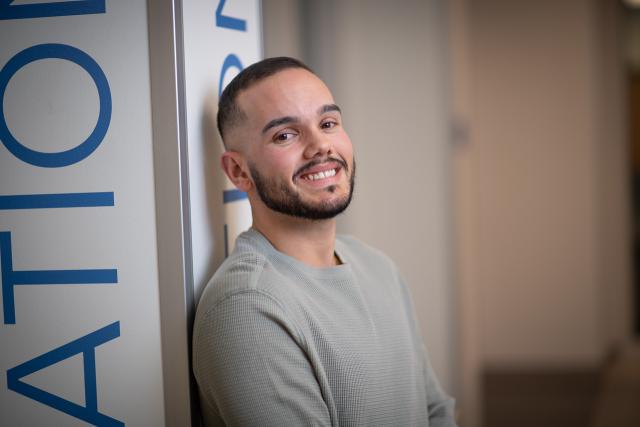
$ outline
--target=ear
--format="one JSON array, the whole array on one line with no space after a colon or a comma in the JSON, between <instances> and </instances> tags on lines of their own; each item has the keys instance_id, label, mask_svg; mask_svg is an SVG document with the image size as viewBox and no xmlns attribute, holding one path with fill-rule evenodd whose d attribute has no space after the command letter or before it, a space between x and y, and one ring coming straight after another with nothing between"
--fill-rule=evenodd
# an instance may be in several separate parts
<instances>
[{"instance_id":1,"label":"ear","mask_svg":"<svg viewBox=\"0 0 640 427\"><path fill-rule=\"evenodd\" d=\"M221 156L221 166L223 170L232 183L241 191L246 192L254 185L247 170L245 170L245 163L241 153L234 151L225 151Z\"/></svg>"}]
</instances>

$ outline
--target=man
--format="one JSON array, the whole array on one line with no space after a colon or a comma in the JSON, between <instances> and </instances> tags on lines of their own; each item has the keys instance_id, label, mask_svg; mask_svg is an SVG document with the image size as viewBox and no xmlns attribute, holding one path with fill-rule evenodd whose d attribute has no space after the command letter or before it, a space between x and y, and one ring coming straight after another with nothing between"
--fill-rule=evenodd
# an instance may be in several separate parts
<instances>
[{"instance_id":1,"label":"man","mask_svg":"<svg viewBox=\"0 0 640 427\"><path fill-rule=\"evenodd\" d=\"M227 86L219 101L218 127L226 148L221 158L222 168L237 188L247 193L252 210L253 228L237 237L235 250L218 270L206 288L198 306L193 335L193 367L199 388L205 426L453 426L453 400L444 394L430 366L419 333L408 290L393 263L385 255L352 238L336 236L336 216L348 207L354 190L355 166L351 142L343 127L341 113L328 88L306 65L290 57L266 59L245 69Z\"/></svg>"}]
</instances>

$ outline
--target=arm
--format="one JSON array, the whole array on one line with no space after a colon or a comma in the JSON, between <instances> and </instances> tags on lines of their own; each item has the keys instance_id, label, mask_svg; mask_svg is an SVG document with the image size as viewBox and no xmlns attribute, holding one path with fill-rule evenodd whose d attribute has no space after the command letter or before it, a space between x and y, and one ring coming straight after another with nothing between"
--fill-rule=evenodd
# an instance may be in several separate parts
<instances>
[{"instance_id":1,"label":"arm","mask_svg":"<svg viewBox=\"0 0 640 427\"><path fill-rule=\"evenodd\" d=\"M421 352L423 364L422 368L424 381L426 390L427 408L430 427L456 427L455 415L454 411L455 407L455 400L446 394L439 382L435 373L432 368L426 347L423 342L419 327L418 321L413 304L409 287L393 265L403 293L404 301L409 318L412 333L416 342L421 343L417 350Z\"/></svg>"},{"instance_id":2,"label":"arm","mask_svg":"<svg viewBox=\"0 0 640 427\"><path fill-rule=\"evenodd\" d=\"M253 291L236 294L226 298L197 318L194 328L194 371L200 390L202 404L208 406L217 424L235 426L331 425L330 417L312 368L304 352L298 344L298 336L295 326L291 324L279 304L268 295Z\"/></svg>"},{"instance_id":3,"label":"arm","mask_svg":"<svg viewBox=\"0 0 640 427\"><path fill-rule=\"evenodd\" d=\"M426 389L430 427L456 427L454 410L455 404L455 400L444 392L431 366L425 346L422 345L424 365L424 380L426 385Z\"/></svg>"}]
</instances>

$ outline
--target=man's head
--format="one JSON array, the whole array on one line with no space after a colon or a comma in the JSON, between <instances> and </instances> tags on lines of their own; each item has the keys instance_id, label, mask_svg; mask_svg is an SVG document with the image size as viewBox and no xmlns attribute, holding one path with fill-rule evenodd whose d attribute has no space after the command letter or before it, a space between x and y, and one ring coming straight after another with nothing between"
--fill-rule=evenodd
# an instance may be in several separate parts
<instances>
[{"instance_id":1,"label":"man's head","mask_svg":"<svg viewBox=\"0 0 640 427\"><path fill-rule=\"evenodd\" d=\"M241 190L247 192L255 214L274 212L310 219L329 219L346 209L352 197L355 167L350 139L342 127L341 113L326 85L304 64L294 59L281 57L266 59L243 70L224 90L219 103L218 126L226 148L222 156L222 166L230 180Z\"/></svg>"},{"instance_id":2,"label":"man's head","mask_svg":"<svg viewBox=\"0 0 640 427\"><path fill-rule=\"evenodd\" d=\"M236 101L240 92L248 88L254 84L285 69L292 68L300 68L311 72L313 71L302 62L294 58L286 57L275 57L265 59L249 66L236 76L225 88L219 100L217 118L217 126L226 149L228 148L225 137L228 130L233 127L239 125L246 116L239 108Z\"/></svg>"}]
</instances>

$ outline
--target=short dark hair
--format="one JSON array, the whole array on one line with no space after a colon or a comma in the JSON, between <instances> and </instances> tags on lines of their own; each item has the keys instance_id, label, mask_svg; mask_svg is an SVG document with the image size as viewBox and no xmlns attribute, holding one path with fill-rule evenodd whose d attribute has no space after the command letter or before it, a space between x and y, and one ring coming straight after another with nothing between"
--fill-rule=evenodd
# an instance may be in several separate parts
<instances>
[{"instance_id":1,"label":"short dark hair","mask_svg":"<svg viewBox=\"0 0 640 427\"><path fill-rule=\"evenodd\" d=\"M227 131L245 117L243 112L236 103L239 93L256 83L285 69L292 68L301 68L313 73L311 69L301 61L297 59L289 57L274 57L267 58L251 65L240 72L226 87L222 93L218 102L217 123L218 130L226 149L225 136Z\"/></svg>"}]
</instances>

